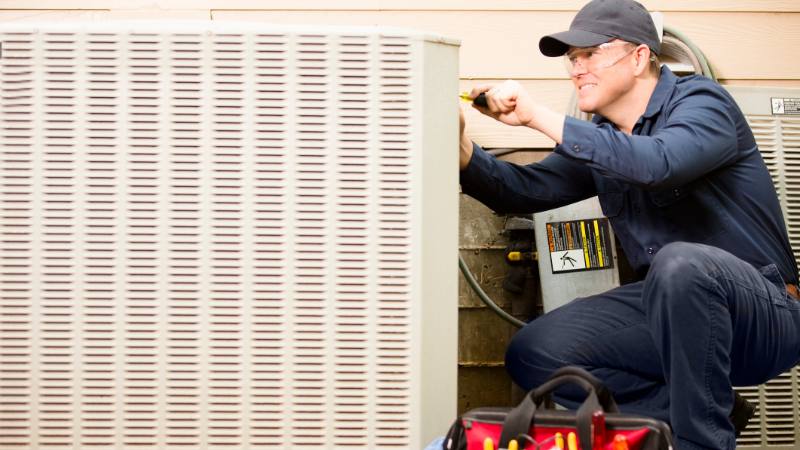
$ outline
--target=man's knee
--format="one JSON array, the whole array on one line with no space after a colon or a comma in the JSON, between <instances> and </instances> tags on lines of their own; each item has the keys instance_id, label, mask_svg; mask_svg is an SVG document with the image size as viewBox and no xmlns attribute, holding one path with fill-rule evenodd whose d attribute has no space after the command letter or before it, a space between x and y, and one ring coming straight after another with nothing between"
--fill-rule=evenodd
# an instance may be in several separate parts
<instances>
[{"instance_id":1,"label":"man's knee","mask_svg":"<svg viewBox=\"0 0 800 450\"><path fill-rule=\"evenodd\" d=\"M657 280L674 285L684 283L698 276L706 276L708 271L714 269L710 266L714 261L713 253L715 249L706 245L686 242L674 242L666 245L656 254L652 262L647 278Z\"/></svg>"},{"instance_id":2,"label":"man's knee","mask_svg":"<svg viewBox=\"0 0 800 450\"><path fill-rule=\"evenodd\" d=\"M643 304L647 315L652 316L655 311L673 311L682 315L693 310L698 304L706 304L709 292L721 289L718 280L720 271L725 269L727 253L715 247L695 243L677 242L666 245L656 254L644 283Z\"/></svg>"},{"instance_id":3,"label":"man's knee","mask_svg":"<svg viewBox=\"0 0 800 450\"><path fill-rule=\"evenodd\" d=\"M557 358L558 348L548 329L551 325L545 320L540 319L527 325L514 335L507 348L505 356L506 369L513 381L523 389L528 390L539 385L549 377L552 372L564 364Z\"/></svg>"}]
</instances>

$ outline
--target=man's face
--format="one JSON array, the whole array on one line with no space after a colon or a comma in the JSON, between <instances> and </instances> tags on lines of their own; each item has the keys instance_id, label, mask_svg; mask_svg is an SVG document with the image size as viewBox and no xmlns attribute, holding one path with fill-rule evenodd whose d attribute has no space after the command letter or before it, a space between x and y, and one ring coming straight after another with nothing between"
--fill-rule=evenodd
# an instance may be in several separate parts
<instances>
[{"instance_id":1,"label":"man's face","mask_svg":"<svg viewBox=\"0 0 800 450\"><path fill-rule=\"evenodd\" d=\"M631 87L634 75L632 68L628 60L636 49L636 45L622 41L615 40L597 47L585 48L571 48L565 55L565 63L577 92L579 110L586 112L602 114L603 110L613 103Z\"/></svg>"}]
</instances>

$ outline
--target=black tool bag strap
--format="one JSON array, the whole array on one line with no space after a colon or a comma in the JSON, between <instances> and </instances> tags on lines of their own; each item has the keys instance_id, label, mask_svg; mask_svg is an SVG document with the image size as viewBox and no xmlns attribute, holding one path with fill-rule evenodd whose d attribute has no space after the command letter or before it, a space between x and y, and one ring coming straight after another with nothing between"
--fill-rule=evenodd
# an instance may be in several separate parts
<instances>
[{"instance_id":1,"label":"black tool bag strap","mask_svg":"<svg viewBox=\"0 0 800 450\"><path fill-rule=\"evenodd\" d=\"M515 439L522 434L527 434L532 423L537 409L544 402L549 400L552 393L557 387L569 383L576 384L588 392L585 400L576 412L576 427L582 448L589 449L591 440L591 422L592 416L596 411L607 412L618 412L618 408L610 392L599 380L583 369L576 367L569 366L558 370L551 376L549 380L537 388L529 392L520 404L510 411L504 423L498 448L507 448L510 440Z\"/></svg>"},{"instance_id":2,"label":"black tool bag strap","mask_svg":"<svg viewBox=\"0 0 800 450\"><path fill-rule=\"evenodd\" d=\"M507 448L511 439L515 439L521 434L527 434L529 428L535 413L537 406L533 399L534 391L530 391L525 397L522 402L509 412L503 424L498 448Z\"/></svg>"},{"instance_id":3,"label":"black tool bag strap","mask_svg":"<svg viewBox=\"0 0 800 450\"><path fill-rule=\"evenodd\" d=\"M461 417L458 417L452 425L444 439L442 449L445 450L466 450L467 445L467 441L464 428Z\"/></svg>"},{"instance_id":4,"label":"black tool bag strap","mask_svg":"<svg viewBox=\"0 0 800 450\"><path fill-rule=\"evenodd\" d=\"M580 448L587 450L592 449L592 433L591 422L593 414L597 411L603 411L596 396L593 391L581 405L576 412L576 426L579 443Z\"/></svg>"},{"instance_id":5,"label":"black tool bag strap","mask_svg":"<svg viewBox=\"0 0 800 450\"><path fill-rule=\"evenodd\" d=\"M580 386L588 392L587 384L593 388L604 411L610 413L618 413L619 409L610 391L600 380L584 369L574 366L565 366L555 371L547 381L534 390L545 399L548 399L552 392L559 386L571 382Z\"/></svg>"}]
</instances>

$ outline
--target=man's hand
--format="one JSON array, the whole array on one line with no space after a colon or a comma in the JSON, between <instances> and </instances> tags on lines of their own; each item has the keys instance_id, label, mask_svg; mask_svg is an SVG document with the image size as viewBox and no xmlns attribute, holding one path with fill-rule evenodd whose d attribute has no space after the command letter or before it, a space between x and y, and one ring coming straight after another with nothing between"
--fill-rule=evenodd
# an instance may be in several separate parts
<instances>
[{"instance_id":1,"label":"man's hand","mask_svg":"<svg viewBox=\"0 0 800 450\"><path fill-rule=\"evenodd\" d=\"M563 142L563 132L565 115L554 111L542 105L536 103L517 81L510 80L498 85L484 85L471 89L470 97L475 98L481 93L485 93L488 107L480 107L473 103L473 107L482 113L508 125L517 126L527 126L543 133L559 144Z\"/></svg>"},{"instance_id":2,"label":"man's hand","mask_svg":"<svg viewBox=\"0 0 800 450\"><path fill-rule=\"evenodd\" d=\"M473 104L473 107L477 109L482 113L491 117L503 123L513 126L533 126L534 112L534 103L529 95L518 82L512 80L508 80L503 83L498 85L484 85L473 88L470 94L471 98L476 98L480 93L485 93L487 103L487 107L481 107Z\"/></svg>"},{"instance_id":3,"label":"man's hand","mask_svg":"<svg viewBox=\"0 0 800 450\"><path fill-rule=\"evenodd\" d=\"M466 136L464 132L465 130L465 121L463 109L459 106L459 128L460 132L459 137L460 137L459 164L459 169L464 170L467 166L472 156L473 149L472 142Z\"/></svg>"}]
</instances>

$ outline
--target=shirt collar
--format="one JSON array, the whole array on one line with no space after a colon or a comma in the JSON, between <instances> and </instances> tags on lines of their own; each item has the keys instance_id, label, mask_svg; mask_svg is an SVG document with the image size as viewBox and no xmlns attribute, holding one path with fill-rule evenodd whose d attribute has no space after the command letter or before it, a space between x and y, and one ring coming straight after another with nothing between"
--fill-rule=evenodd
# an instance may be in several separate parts
<instances>
[{"instance_id":1,"label":"shirt collar","mask_svg":"<svg viewBox=\"0 0 800 450\"><path fill-rule=\"evenodd\" d=\"M661 69L659 80L651 96L646 109L642 117L649 118L653 116L661 110L665 103L668 95L673 89L677 80L677 76L664 64Z\"/></svg>"}]
</instances>

